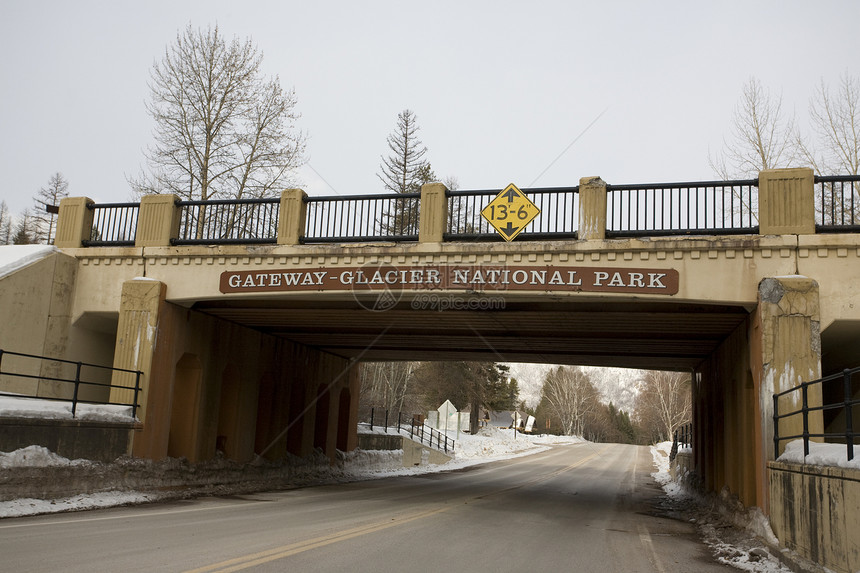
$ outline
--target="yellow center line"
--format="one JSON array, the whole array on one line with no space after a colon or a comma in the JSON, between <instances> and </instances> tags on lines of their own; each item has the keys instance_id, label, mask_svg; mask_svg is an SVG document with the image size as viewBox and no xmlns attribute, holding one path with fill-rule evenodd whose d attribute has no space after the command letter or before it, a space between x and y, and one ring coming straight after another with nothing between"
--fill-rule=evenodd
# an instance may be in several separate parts
<instances>
[{"instance_id":1,"label":"yellow center line","mask_svg":"<svg viewBox=\"0 0 860 573\"><path fill-rule=\"evenodd\" d=\"M393 518L384 522L365 525L340 532L278 547L268 550L224 561L207 566L187 571L186 573L202 573L216 571L223 573L237 571L335 543L407 523L419 519L451 510L455 505L451 505L442 508L431 510L418 514L400 518Z\"/></svg>"}]
</instances>

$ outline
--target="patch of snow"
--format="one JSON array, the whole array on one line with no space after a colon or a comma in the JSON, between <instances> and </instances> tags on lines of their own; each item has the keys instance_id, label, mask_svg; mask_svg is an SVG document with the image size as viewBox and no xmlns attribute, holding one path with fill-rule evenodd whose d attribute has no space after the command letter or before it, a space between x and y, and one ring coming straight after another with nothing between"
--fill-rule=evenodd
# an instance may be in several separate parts
<instances>
[{"instance_id":1,"label":"patch of snow","mask_svg":"<svg viewBox=\"0 0 860 573\"><path fill-rule=\"evenodd\" d=\"M858 445L854 459L849 461L847 457L847 446L843 444L821 443L809 441L809 455L804 456L803 439L797 439L788 443L784 452L777 460L781 462L805 464L820 466L832 466L851 469L860 469L860 445Z\"/></svg>"},{"instance_id":2,"label":"patch of snow","mask_svg":"<svg viewBox=\"0 0 860 573\"><path fill-rule=\"evenodd\" d=\"M52 452L43 446L32 445L8 453L0 452L0 468L23 467L46 467L78 465L84 463L90 463L86 460L75 460L73 461Z\"/></svg>"},{"instance_id":3,"label":"patch of snow","mask_svg":"<svg viewBox=\"0 0 860 573\"><path fill-rule=\"evenodd\" d=\"M72 415L72 403L64 401L7 396L0 396L0 417L38 418L43 419L73 419L91 421L120 422L130 422L135 420L131 415L131 406L77 403L74 419Z\"/></svg>"},{"instance_id":4,"label":"patch of snow","mask_svg":"<svg viewBox=\"0 0 860 573\"><path fill-rule=\"evenodd\" d=\"M0 279L33 263L45 258L58 251L56 247L48 245L5 245L0 247Z\"/></svg>"}]
</instances>

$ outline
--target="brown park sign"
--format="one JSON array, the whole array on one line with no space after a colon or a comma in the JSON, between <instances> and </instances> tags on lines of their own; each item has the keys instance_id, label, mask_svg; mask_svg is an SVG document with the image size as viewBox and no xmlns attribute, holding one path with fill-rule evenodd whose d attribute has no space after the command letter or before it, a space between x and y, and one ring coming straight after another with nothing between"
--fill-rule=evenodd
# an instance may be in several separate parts
<instances>
[{"instance_id":1,"label":"brown park sign","mask_svg":"<svg viewBox=\"0 0 860 573\"><path fill-rule=\"evenodd\" d=\"M674 269L573 267L565 266L446 265L398 266L381 264L352 267L234 271L225 271L220 278L220 292L225 293L283 292L306 291L367 290L387 289L398 290L532 291L596 292L674 295L679 291L679 272Z\"/></svg>"}]
</instances>

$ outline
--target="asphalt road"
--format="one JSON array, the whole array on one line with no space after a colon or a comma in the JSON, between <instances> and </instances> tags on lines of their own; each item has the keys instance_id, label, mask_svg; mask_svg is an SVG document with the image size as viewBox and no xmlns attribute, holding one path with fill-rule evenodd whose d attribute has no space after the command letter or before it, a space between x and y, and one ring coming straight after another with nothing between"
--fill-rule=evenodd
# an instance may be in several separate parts
<instances>
[{"instance_id":1,"label":"asphalt road","mask_svg":"<svg viewBox=\"0 0 860 573\"><path fill-rule=\"evenodd\" d=\"M13 572L96 571L135 572L317 571L382 572L545 572L568 571L692 572L730 571L734 569L715 563L690 524L660 515L653 504L663 494L649 475L653 470L649 448L626 445L580 444L554 448L544 453L457 471L229 497L217 497L125 508L0 520L0 570Z\"/></svg>"}]
</instances>

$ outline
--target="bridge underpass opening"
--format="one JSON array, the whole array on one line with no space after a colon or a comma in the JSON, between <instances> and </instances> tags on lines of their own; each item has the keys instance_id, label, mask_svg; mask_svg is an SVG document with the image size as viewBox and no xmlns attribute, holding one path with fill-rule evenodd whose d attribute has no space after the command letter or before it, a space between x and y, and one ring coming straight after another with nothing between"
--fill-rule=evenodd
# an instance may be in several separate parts
<instances>
[{"instance_id":1,"label":"bridge underpass opening","mask_svg":"<svg viewBox=\"0 0 860 573\"><path fill-rule=\"evenodd\" d=\"M411 300L403 300L384 311L371 311L372 304L350 297L298 297L228 299L197 301L192 307L199 312L305 347L354 362L415 361L469 361L556 364L693 372L694 461L707 488L718 491L726 485L748 505L761 504L763 493L759 463L761 431L750 361L752 309L741 305L708 304L647 300L544 296L507 297L501 307L477 306L483 310L444 310L421 308ZM337 398L329 417L339 419ZM481 300L467 295L459 301Z\"/></svg>"}]
</instances>

